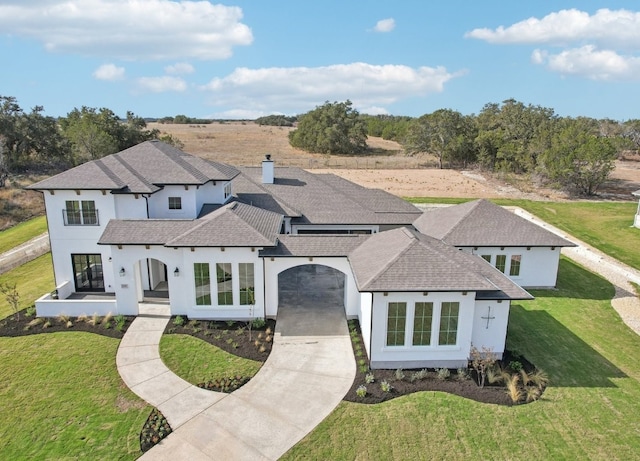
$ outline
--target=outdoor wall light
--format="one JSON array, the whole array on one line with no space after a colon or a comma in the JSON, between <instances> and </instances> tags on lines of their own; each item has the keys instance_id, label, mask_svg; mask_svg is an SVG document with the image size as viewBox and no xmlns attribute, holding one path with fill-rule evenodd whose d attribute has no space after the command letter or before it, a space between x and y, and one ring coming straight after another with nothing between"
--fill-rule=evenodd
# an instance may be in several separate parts
<instances>
[{"instance_id":1,"label":"outdoor wall light","mask_svg":"<svg viewBox=\"0 0 640 461\"><path fill-rule=\"evenodd\" d=\"M180 272L178 267L176 267L174 271L174 276L177 277L178 277Z\"/></svg>"},{"instance_id":2,"label":"outdoor wall light","mask_svg":"<svg viewBox=\"0 0 640 461\"><path fill-rule=\"evenodd\" d=\"M126 272L124 267L121 267L120 271L119 272L120 276L123 277L124 277Z\"/></svg>"}]
</instances>

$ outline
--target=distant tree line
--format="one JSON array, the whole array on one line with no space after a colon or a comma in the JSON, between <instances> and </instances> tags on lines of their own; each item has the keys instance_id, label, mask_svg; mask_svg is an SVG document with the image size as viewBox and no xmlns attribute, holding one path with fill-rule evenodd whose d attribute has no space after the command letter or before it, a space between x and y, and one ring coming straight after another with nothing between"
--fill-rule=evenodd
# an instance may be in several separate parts
<instances>
[{"instance_id":1,"label":"distant tree line","mask_svg":"<svg viewBox=\"0 0 640 461\"><path fill-rule=\"evenodd\" d=\"M36 106L28 113L20 107L15 97L0 96L0 187L3 187L10 173L31 172L55 172L91 160L115 153L147 140L160 139L181 148L182 143L178 139L167 134L162 134L156 129L148 130L145 120L128 111L124 120L109 109L103 108L98 109L89 107L75 108L64 117L56 118L43 115L43 106Z\"/></svg>"},{"instance_id":2,"label":"distant tree line","mask_svg":"<svg viewBox=\"0 0 640 461\"><path fill-rule=\"evenodd\" d=\"M185 115L180 114L175 116L167 116L157 119L157 122L163 124L211 124L213 121L213 119L208 119L189 117Z\"/></svg>"},{"instance_id":3,"label":"distant tree line","mask_svg":"<svg viewBox=\"0 0 640 461\"><path fill-rule=\"evenodd\" d=\"M377 136L399 142L407 155L429 154L435 156L440 168L463 168L474 166L490 171L523 174L536 177L554 187L570 190L583 195L594 195L615 167L614 162L625 150L640 150L640 119L621 122L608 119L599 120L585 117L560 117L550 108L525 104L510 98L500 104L487 103L477 115L465 115L450 109L440 109L417 118L382 115L375 116L361 115L351 107L351 101L327 103L299 117L298 128L289 133L291 146L313 152L341 154L367 154L366 136Z\"/></svg>"},{"instance_id":4,"label":"distant tree line","mask_svg":"<svg viewBox=\"0 0 640 461\"><path fill-rule=\"evenodd\" d=\"M267 115L269 116L258 117L255 121L258 125L277 126L281 126L292 127L297 120L297 116L273 115Z\"/></svg>"}]
</instances>

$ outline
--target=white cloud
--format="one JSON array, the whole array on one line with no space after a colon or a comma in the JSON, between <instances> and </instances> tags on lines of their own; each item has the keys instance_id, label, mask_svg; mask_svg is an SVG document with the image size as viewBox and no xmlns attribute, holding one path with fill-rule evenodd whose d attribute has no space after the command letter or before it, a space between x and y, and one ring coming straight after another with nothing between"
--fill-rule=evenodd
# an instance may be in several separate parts
<instances>
[{"instance_id":1,"label":"white cloud","mask_svg":"<svg viewBox=\"0 0 640 461\"><path fill-rule=\"evenodd\" d=\"M425 67L413 68L401 65L370 65L363 62L322 67L264 68L256 69L238 68L224 78L215 78L201 89L210 92L216 105L272 113L274 109L291 114L305 112L326 101L342 101L350 98L356 108L388 105L405 98L422 96L443 91L445 83L463 73L450 73L443 67Z\"/></svg>"},{"instance_id":2,"label":"white cloud","mask_svg":"<svg viewBox=\"0 0 640 461\"><path fill-rule=\"evenodd\" d=\"M395 29L396 24L394 19L392 18L386 18L388 19L379 20L376 24L374 28L374 31L383 33L390 32Z\"/></svg>"},{"instance_id":3,"label":"white cloud","mask_svg":"<svg viewBox=\"0 0 640 461\"><path fill-rule=\"evenodd\" d=\"M495 29L485 28L478 28L466 33L465 37L478 39L497 44L535 43L564 44L575 42L582 42L635 49L640 49L640 12L634 12L622 9L618 10L601 9L592 15L586 12L575 9L569 9L551 13L541 19L532 17L507 27L501 26Z\"/></svg>"},{"instance_id":4,"label":"white cloud","mask_svg":"<svg viewBox=\"0 0 640 461\"><path fill-rule=\"evenodd\" d=\"M359 108L359 112L363 114L374 115L387 115L390 113L385 108L374 106L371 106L367 107L363 107Z\"/></svg>"},{"instance_id":5,"label":"white cloud","mask_svg":"<svg viewBox=\"0 0 640 461\"><path fill-rule=\"evenodd\" d=\"M104 64L97 68L92 75L99 80L105 80L110 81L123 80L125 72L125 67L119 67L113 64Z\"/></svg>"},{"instance_id":6,"label":"white cloud","mask_svg":"<svg viewBox=\"0 0 640 461\"><path fill-rule=\"evenodd\" d=\"M582 76L594 80L609 81L632 80L640 80L640 58L634 57L622 56L612 50L598 50L592 45L587 45L583 47L565 50L557 54L551 54L537 50L532 55L533 63L546 65L549 70L565 75L573 75Z\"/></svg>"},{"instance_id":7,"label":"white cloud","mask_svg":"<svg viewBox=\"0 0 640 461\"><path fill-rule=\"evenodd\" d=\"M137 79L138 87L143 91L158 93L173 91L176 92L184 92L187 88L187 84L182 78L169 76L161 76L159 77L142 77Z\"/></svg>"},{"instance_id":8,"label":"white cloud","mask_svg":"<svg viewBox=\"0 0 640 461\"><path fill-rule=\"evenodd\" d=\"M184 62L180 62L173 65L167 66L164 69L167 74L174 75L180 75L194 73L195 69L191 64Z\"/></svg>"},{"instance_id":9,"label":"white cloud","mask_svg":"<svg viewBox=\"0 0 640 461\"><path fill-rule=\"evenodd\" d=\"M232 55L233 47L251 44L253 39L251 29L241 22L242 12L241 8L213 4L207 1L171 0L33 0L26 2L4 2L0 7L0 33L41 41L48 51L133 60L151 60L185 58L207 60L228 58Z\"/></svg>"}]
</instances>

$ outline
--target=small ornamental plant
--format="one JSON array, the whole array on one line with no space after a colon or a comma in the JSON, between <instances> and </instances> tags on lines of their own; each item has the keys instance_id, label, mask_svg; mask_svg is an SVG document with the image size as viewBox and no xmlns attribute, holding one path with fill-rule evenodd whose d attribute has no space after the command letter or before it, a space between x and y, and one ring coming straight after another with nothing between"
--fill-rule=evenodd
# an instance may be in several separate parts
<instances>
[{"instance_id":1,"label":"small ornamental plant","mask_svg":"<svg viewBox=\"0 0 640 461\"><path fill-rule=\"evenodd\" d=\"M365 385L360 385L356 390L356 395L361 398L363 398L365 397L367 393L367 389Z\"/></svg>"}]
</instances>

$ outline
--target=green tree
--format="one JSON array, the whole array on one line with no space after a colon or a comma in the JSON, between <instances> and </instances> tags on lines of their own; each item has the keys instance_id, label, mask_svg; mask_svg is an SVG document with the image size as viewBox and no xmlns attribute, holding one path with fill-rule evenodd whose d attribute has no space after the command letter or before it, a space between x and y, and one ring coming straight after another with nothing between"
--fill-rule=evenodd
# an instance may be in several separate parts
<instances>
[{"instance_id":1,"label":"green tree","mask_svg":"<svg viewBox=\"0 0 640 461\"><path fill-rule=\"evenodd\" d=\"M450 164L465 165L475 160L474 140L476 136L475 125L472 118L450 109L440 109L430 114L424 115L412 122L409 126L404 144L405 151L409 155L414 155L422 153L428 153L434 155L438 160L439 168L443 168L445 161Z\"/></svg>"},{"instance_id":2,"label":"green tree","mask_svg":"<svg viewBox=\"0 0 640 461\"><path fill-rule=\"evenodd\" d=\"M585 118L572 119L567 117L560 122L560 128L554 136L550 147L541 157L541 165L543 173L558 186L575 191L580 194L590 196L596 194L599 187L604 183L615 166L614 162L618 154L615 140L600 135L600 126L597 120Z\"/></svg>"},{"instance_id":3,"label":"green tree","mask_svg":"<svg viewBox=\"0 0 640 461\"><path fill-rule=\"evenodd\" d=\"M478 150L478 159L481 166L496 171L523 173L530 173L534 171L538 162L538 156L549 147L556 120L553 109L539 106L527 105L513 99L507 99L500 105L493 103L486 104L476 119L478 131L476 142L476 146Z\"/></svg>"},{"instance_id":4,"label":"green tree","mask_svg":"<svg viewBox=\"0 0 640 461\"><path fill-rule=\"evenodd\" d=\"M351 101L327 103L299 117L298 127L289 133L289 141L292 146L311 152L330 154L355 154L363 152L367 149L367 132L366 125L359 115L358 111L352 108Z\"/></svg>"},{"instance_id":5,"label":"green tree","mask_svg":"<svg viewBox=\"0 0 640 461\"><path fill-rule=\"evenodd\" d=\"M106 108L95 109L84 106L80 109L76 108L59 121L64 135L70 141L73 159L76 164L106 156L128 148L141 142L156 138L159 134L158 130L147 130L145 120L128 111L125 120L121 120L114 112Z\"/></svg>"},{"instance_id":6,"label":"green tree","mask_svg":"<svg viewBox=\"0 0 640 461\"><path fill-rule=\"evenodd\" d=\"M68 144L61 134L56 119L42 115L44 110L42 106L36 106L28 113L24 112L17 102L15 97L0 96L0 188L3 184L10 172L20 171L28 169L42 171L61 164L65 165L68 158L69 148Z\"/></svg>"}]
</instances>

